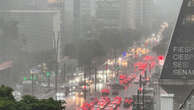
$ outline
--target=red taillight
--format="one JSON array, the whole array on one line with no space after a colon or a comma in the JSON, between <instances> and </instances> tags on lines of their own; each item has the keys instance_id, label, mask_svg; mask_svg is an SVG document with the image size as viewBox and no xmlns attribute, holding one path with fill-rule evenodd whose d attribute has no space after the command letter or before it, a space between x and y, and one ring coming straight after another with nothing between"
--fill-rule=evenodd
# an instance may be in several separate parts
<instances>
[{"instance_id":1,"label":"red taillight","mask_svg":"<svg viewBox=\"0 0 194 110\"><path fill-rule=\"evenodd\" d=\"M140 88L137 90L141 91L144 89Z\"/></svg>"},{"instance_id":2,"label":"red taillight","mask_svg":"<svg viewBox=\"0 0 194 110\"><path fill-rule=\"evenodd\" d=\"M85 89L88 87L86 86L81 87L84 89Z\"/></svg>"},{"instance_id":3,"label":"red taillight","mask_svg":"<svg viewBox=\"0 0 194 110\"><path fill-rule=\"evenodd\" d=\"M158 56L158 60L164 60L164 56Z\"/></svg>"}]
</instances>

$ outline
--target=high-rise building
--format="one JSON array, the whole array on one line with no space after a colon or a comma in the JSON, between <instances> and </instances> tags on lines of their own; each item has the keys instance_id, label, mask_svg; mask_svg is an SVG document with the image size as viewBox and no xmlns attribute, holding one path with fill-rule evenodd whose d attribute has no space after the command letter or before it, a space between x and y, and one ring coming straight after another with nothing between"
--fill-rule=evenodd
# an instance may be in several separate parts
<instances>
[{"instance_id":1,"label":"high-rise building","mask_svg":"<svg viewBox=\"0 0 194 110\"><path fill-rule=\"evenodd\" d=\"M135 0L122 0L120 1L121 3L121 11L120 9L121 13L121 30L135 29L135 24L136 26L135 21L135 13L136 9L135 4L136 3Z\"/></svg>"},{"instance_id":2,"label":"high-rise building","mask_svg":"<svg viewBox=\"0 0 194 110\"><path fill-rule=\"evenodd\" d=\"M82 1L78 0L74 0L73 6L74 8L73 7L74 11L74 37L78 38L82 37L80 38L86 37L91 30L91 26L92 10L92 2L93 4L92 0L84 0Z\"/></svg>"},{"instance_id":3,"label":"high-rise building","mask_svg":"<svg viewBox=\"0 0 194 110\"><path fill-rule=\"evenodd\" d=\"M23 47L22 48L24 51L29 52L37 52L45 50L52 49L53 47L53 40L54 34L53 34L56 29L55 22L59 22L55 20L54 19L54 15L55 17L58 11L56 10L2 10L4 11L0 11L0 17L5 19L4 20L7 22L11 21L15 21L17 22L18 34L20 35L18 35L21 40L25 39L25 42Z\"/></svg>"},{"instance_id":4,"label":"high-rise building","mask_svg":"<svg viewBox=\"0 0 194 110\"><path fill-rule=\"evenodd\" d=\"M194 34L193 30L194 26L194 12L193 14L194 6L194 0L184 0L179 2L182 4L179 10L179 13L175 16L177 17L176 22L176 26L175 26L173 34L172 34L170 42L165 61L160 77L160 84L162 87L167 93L174 94L174 108L179 108L181 104L185 104L185 101L190 99L189 94L193 92L194 84L194 61L193 63L194 57L193 58L194 48L194 44L193 46L194 38L193 36ZM189 109L193 110L193 107Z\"/></svg>"},{"instance_id":5,"label":"high-rise building","mask_svg":"<svg viewBox=\"0 0 194 110\"><path fill-rule=\"evenodd\" d=\"M138 9L137 11L136 7L136 0L96 0L96 17L99 24L104 25L104 28L115 28L123 30L134 29L136 29L136 25L137 19L136 21ZM144 11L140 12L143 13L143 12ZM141 15L143 15L142 13Z\"/></svg>"},{"instance_id":6,"label":"high-rise building","mask_svg":"<svg viewBox=\"0 0 194 110\"><path fill-rule=\"evenodd\" d=\"M38 9L44 9L48 8L48 0L20 0L14 1L16 0L3 0L1 1L0 2L0 9L3 10L1 9L7 10L11 10L9 9L14 10L18 10L27 9L25 10L29 9L27 10Z\"/></svg>"},{"instance_id":7,"label":"high-rise building","mask_svg":"<svg viewBox=\"0 0 194 110\"><path fill-rule=\"evenodd\" d=\"M121 4L120 6L120 0L97 0L96 3L96 14L97 24L99 24L101 28L102 26L104 27L100 29L107 28L116 28L120 29L120 14L121 16L120 10L121 6L120 8Z\"/></svg>"},{"instance_id":8,"label":"high-rise building","mask_svg":"<svg viewBox=\"0 0 194 110\"><path fill-rule=\"evenodd\" d=\"M65 17L64 22L65 26L64 24L65 32L65 38L67 38L66 42L67 41L68 42L72 42L73 38L73 29L74 25L73 27L74 19L74 11L73 2L74 4L73 0L65 0L65 7L64 5L65 11Z\"/></svg>"},{"instance_id":9,"label":"high-rise building","mask_svg":"<svg viewBox=\"0 0 194 110\"><path fill-rule=\"evenodd\" d=\"M153 0L135 0L136 4L135 2L136 6L135 15L136 16L135 21L136 19L135 23L136 21L136 28L141 28L145 29L149 31L152 29L152 24L153 18L152 14L153 16Z\"/></svg>"}]
</instances>

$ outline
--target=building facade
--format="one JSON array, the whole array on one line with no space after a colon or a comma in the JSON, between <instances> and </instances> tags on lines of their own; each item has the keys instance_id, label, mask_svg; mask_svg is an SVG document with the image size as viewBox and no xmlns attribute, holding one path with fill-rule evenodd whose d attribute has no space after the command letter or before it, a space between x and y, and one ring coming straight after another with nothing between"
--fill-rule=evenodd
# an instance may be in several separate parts
<instances>
[{"instance_id":1,"label":"building facade","mask_svg":"<svg viewBox=\"0 0 194 110\"><path fill-rule=\"evenodd\" d=\"M120 0L96 0L96 14L97 24L101 25L99 26L103 28L100 29L107 28L115 28L120 29L121 25L120 27L120 20L121 12L120 14L121 5Z\"/></svg>"},{"instance_id":2,"label":"building facade","mask_svg":"<svg viewBox=\"0 0 194 110\"><path fill-rule=\"evenodd\" d=\"M153 17L153 0L136 0L134 1L136 5L135 16L136 28L141 29L141 28L143 29L147 29L145 30L151 31L152 27Z\"/></svg>"},{"instance_id":3,"label":"building facade","mask_svg":"<svg viewBox=\"0 0 194 110\"><path fill-rule=\"evenodd\" d=\"M92 7L95 7L91 4L95 3L91 1L93 0L87 0L81 1L83 0L74 0L73 6L74 12L73 16L74 18L74 30L73 34L74 32L74 37L77 38L83 38L88 36L88 35L91 31L91 24L92 16L94 12L95 11L91 11L95 9Z\"/></svg>"},{"instance_id":4,"label":"building facade","mask_svg":"<svg viewBox=\"0 0 194 110\"><path fill-rule=\"evenodd\" d=\"M1 11L1 17L8 21L12 21L13 20L17 22L18 31L19 35L19 40L20 38L23 42L21 43L25 44L22 46L22 50L28 52L37 52L45 50L48 50L53 48L53 43L54 31L54 22L55 22L53 18L55 15L55 11L50 11L44 10L46 11L40 10L14 10L10 11L6 10L8 11Z\"/></svg>"}]
</instances>

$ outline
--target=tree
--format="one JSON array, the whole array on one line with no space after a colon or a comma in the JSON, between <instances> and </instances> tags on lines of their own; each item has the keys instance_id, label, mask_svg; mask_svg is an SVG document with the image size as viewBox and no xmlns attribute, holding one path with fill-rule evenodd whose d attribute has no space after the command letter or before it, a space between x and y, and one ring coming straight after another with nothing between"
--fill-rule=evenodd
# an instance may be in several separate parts
<instances>
[{"instance_id":1,"label":"tree","mask_svg":"<svg viewBox=\"0 0 194 110\"><path fill-rule=\"evenodd\" d=\"M32 96L27 95L22 97L22 100L17 102L15 100L12 94L13 90L14 89L5 86L1 86L0 89L0 110L60 110L60 108L59 103L51 98L47 99L38 99Z\"/></svg>"},{"instance_id":2,"label":"tree","mask_svg":"<svg viewBox=\"0 0 194 110\"><path fill-rule=\"evenodd\" d=\"M58 102L53 100L52 98L39 100L32 96L27 95L26 97L25 95L18 105L21 105L17 107L23 107L21 108L17 108L20 110L24 109L37 110L59 110Z\"/></svg>"},{"instance_id":3,"label":"tree","mask_svg":"<svg viewBox=\"0 0 194 110\"><path fill-rule=\"evenodd\" d=\"M3 99L7 99L12 101L16 101L15 100L12 94L13 90L12 88L7 87L3 85L1 86L0 87L0 98Z\"/></svg>"}]
</instances>

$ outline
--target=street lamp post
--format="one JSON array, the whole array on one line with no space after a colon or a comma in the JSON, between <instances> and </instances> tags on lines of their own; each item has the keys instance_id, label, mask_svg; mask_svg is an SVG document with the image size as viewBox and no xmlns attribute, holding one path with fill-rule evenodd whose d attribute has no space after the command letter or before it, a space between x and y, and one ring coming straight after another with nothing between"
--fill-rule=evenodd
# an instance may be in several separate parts
<instances>
[{"instance_id":1,"label":"street lamp post","mask_svg":"<svg viewBox=\"0 0 194 110\"><path fill-rule=\"evenodd\" d=\"M94 77L95 83L95 93L96 91L97 78L97 75L96 77L97 73L96 62L94 66L95 66L95 72L94 70L95 74L95 79Z\"/></svg>"},{"instance_id":2,"label":"street lamp post","mask_svg":"<svg viewBox=\"0 0 194 110\"><path fill-rule=\"evenodd\" d=\"M32 85L32 97L34 94L34 81L33 80L34 74L32 72L32 76L30 77L32 77L31 81Z\"/></svg>"},{"instance_id":3,"label":"street lamp post","mask_svg":"<svg viewBox=\"0 0 194 110\"><path fill-rule=\"evenodd\" d=\"M84 98L86 101L86 66L84 66L84 89L83 87L84 93Z\"/></svg>"},{"instance_id":4,"label":"street lamp post","mask_svg":"<svg viewBox=\"0 0 194 110\"><path fill-rule=\"evenodd\" d=\"M108 75L108 63L106 63L106 84L108 81L108 77L107 79Z\"/></svg>"},{"instance_id":5,"label":"street lamp post","mask_svg":"<svg viewBox=\"0 0 194 110\"><path fill-rule=\"evenodd\" d=\"M62 13L58 12L57 13L53 18L54 28L53 26L54 34L53 47L56 51L56 66L55 81L55 94L57 94L58 90L57 91L58 86L57 88L58 84L56 83L58 83L57 79L58 81L59 66L58 62L59 64L60 62L60 58L61 48L60 50L61 46L60 48L61 44L61 32L60 34L61 30L61 14Z\"/></svg>"}]
</instances>

